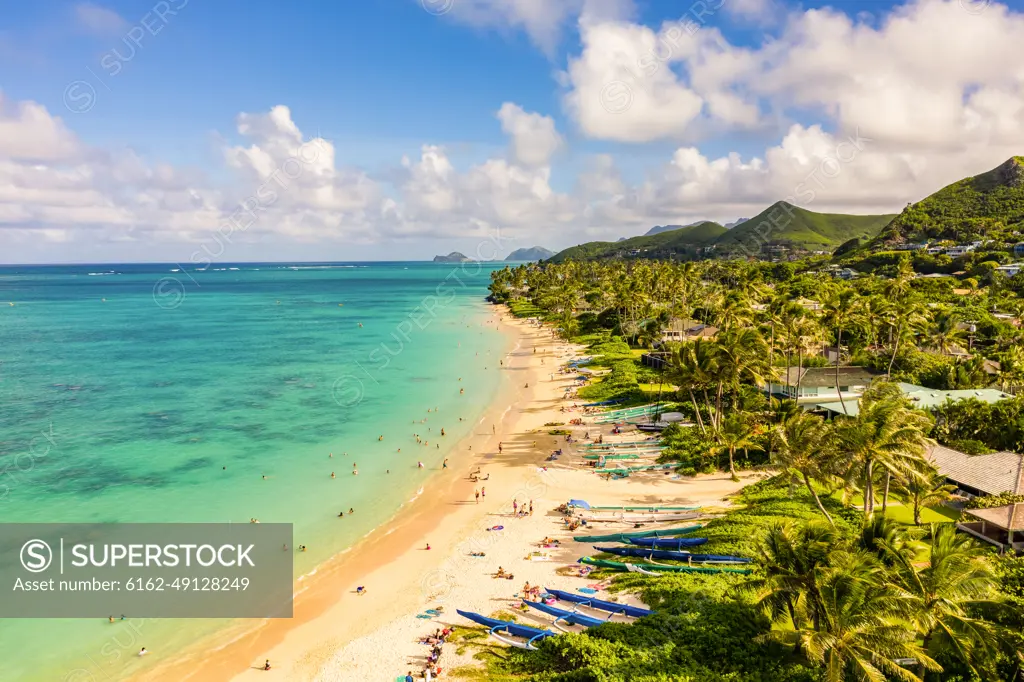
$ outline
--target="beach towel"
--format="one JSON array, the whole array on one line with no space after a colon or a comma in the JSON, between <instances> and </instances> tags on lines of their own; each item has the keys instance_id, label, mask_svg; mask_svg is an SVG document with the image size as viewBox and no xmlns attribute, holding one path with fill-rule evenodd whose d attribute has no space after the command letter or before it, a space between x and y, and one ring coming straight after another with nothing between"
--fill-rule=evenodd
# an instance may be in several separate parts
<instances>
[{"instance_id":1,"label":"beach towel","mask_svg":"<svg viewBox=\"0 0 1024 682\"><path fill-rule=\"evenodd\" d=\"M502 525L498 525L487 529L487 530L492 531L498 531L503 530L504 526Z\"/></svg>"},{"instance_id":2,"label":"beach towel","mask_svg":"<svg viewBox=\"0 0 1024 682\"><path fill-rule=\"evenodd\" d=\"M431 619L435 616L434 615L423 613L425 614L418 614L416 617L420 619Z\"/></svg>"},{"instance_id":3,"label":"beach towel","mask_svg":"<svg viewBox=\"0 0 1024 682\"><path fill-rule=\"evenodd\" d=\"M588 587L582 587L578 588L579 592L587 594L595 594L598 590Z\"/></svg>"}]
</instances>

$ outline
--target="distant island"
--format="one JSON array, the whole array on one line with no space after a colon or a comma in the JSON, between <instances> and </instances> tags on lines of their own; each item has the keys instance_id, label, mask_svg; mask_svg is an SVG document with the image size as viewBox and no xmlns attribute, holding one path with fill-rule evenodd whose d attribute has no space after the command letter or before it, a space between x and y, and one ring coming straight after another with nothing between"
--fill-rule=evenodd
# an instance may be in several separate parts
<instances>
[{"instance_id":1,"label":"distant island","mask_svg":"<svg viewBox=\"0 0 1024 682\"><path fill-rule=\"evenodd\" d=\"M545 260L554 255L554 252L542 247L536 246L532 247L518 249L510 253L504 260L508 261L527 262Z\"/></svg>"},{"instance_id":2,"label":"distant island","mask_svg":"<svg viewBox=\"0 0 1024 682\"><path fill-rule=\"evenodd\" d=\"M433 262L446 263L457 263L470 262L473 260L459 252L452 252L447 255L438 255L433 258Z\"/></svg>"}]
</instances>

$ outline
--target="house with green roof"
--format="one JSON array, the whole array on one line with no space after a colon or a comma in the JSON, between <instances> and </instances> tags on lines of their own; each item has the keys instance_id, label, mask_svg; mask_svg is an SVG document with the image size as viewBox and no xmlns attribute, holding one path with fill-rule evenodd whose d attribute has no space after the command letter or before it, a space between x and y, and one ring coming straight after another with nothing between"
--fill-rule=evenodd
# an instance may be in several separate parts
<instances>
[{"instance_id":1,"label":"house with green roof","mask_svg":"<svg viewBox=\"0 0 1024 682\"><path fill-rule=\"evenodd\" d=\"M901 390L915 408L928 411L934 410L948 401L958 401L968 399L976 399L989 404L994 403L1013 396L996 389L938 390L906 383L897 383ZM808 407L812 410L825 412L830 415L856 416L859 412L859 403L857 397L844 397L843 401L830 401L816 403Z\"/></svg>"}]
</instances>

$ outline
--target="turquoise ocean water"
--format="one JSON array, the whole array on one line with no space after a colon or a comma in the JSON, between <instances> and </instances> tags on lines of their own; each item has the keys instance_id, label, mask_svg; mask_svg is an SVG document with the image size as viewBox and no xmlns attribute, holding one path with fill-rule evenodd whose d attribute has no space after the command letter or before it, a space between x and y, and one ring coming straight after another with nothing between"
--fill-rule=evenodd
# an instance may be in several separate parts
<instances>
[{"instance_id":1,"label":"turquoise ocean water","mask_svg":"<svg viewBox=\"0 0 1024 682\"><path fill-rule=\"evenodd\" d=\"M489 266L418 263L342 263L334 264L224 264L202 272L179 272L176 265L0 266L0 522L248 522L250 518L295 524L295 544L307 544L309 552L296 554L296 578L373 530L413 497L460 437L466 434L499 389L498 357L509 350L507 337L484 324ZM225 626L224 621L135 621L135 629L101 620L0 620L0 680L117 680L154 661L133 656L144 645L156 659L176 652L201 635ZM431 441L430 448L416 445L414 431ZM338 520L336 513L351 507L358 513Z\"/></svg>"}]
</instances>

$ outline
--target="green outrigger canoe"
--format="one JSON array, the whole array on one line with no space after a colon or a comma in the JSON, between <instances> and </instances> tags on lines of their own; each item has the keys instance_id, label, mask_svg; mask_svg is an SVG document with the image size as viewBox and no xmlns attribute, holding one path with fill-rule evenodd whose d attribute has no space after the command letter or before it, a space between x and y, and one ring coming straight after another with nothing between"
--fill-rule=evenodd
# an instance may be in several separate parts
<instances>
[{"instance_id":1,"label":"green outrigger canoe","mask_svg":"<svg viewBox=\"0 0 1024 682\"><path fill-rule=\"evenodd\" d=\"M631 453L622 453L618 452L614 454L589 454L583 455L583 459L588 460L595 460L600 461L602 458L606 460L631 460L642 459L646 456L659 455L662 451L660 450L638 451Z\"/></svg>"},{"instance_id":2,"label":"green outrigger canoe","mask_svg":"<svg viewBox=\"0 0 1024 682\"><path fill-rule=\"evenodd\" d=\"M658 512L663 511L667 512L674 511L692 511L701 509L701 506L698 505L694 506L590 506L589 511L635 511Z\"/></svg>"},{"instance_id":3,"label":"green outrigger canoe","mask_svg":"<svg viewBox=\"0 0 1024 682\"><path fill-rule=\"evenodd\" d=\"M596 473L601 474L610 474L629 475L630 473L659 470L669 470L677 467L679 464L665 464L661 465L642 466L623 468L613 468L595 469Z\"/></svg>"},{"instance_id":4,"label":"green outrigger canoe","mask_svg":"<svg viewBox=\"0 0 1024 682\"><path fill-rule=\"evenodd\" d=\"M647 571L678 573L701 573L705 574L736 573L746 575L751 573L751 569L723 568L702 566L667 565L638 562L631 565ZM580 563L626 572L630 570L625 563L613 561L595 559L590 557L579 559Z\"/></svg>"},{"instance_id":5,"label":"green outrigger canoe","mask_svg":"<svg viewBox=\"0 0 1024 682\"><path fill-rule=\"evenodd\" d=\"M616 542L627 543L630 538L673 537L689 534L703 528L702 524L670 529L656 530L627 533L619 533L603 535L585 536L577 536L573 538L577 542Z\"/></svg>"},{"instance_id":6,"label":"green outrigger canoe","mask_svg":"<svg viewBox=\"0 0 1024 682\"><path fill-rule=\"evenodd\" d=\"M645 439L641 440L617 442L594 443L581 445L580 447L589 450L593 450L610 449L628 447L634 447L646 445L653 445L662 446L661 440L652 439Z\"/></svg>"}]
</instances>

